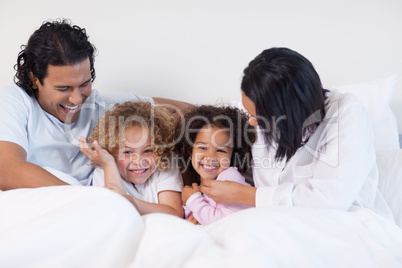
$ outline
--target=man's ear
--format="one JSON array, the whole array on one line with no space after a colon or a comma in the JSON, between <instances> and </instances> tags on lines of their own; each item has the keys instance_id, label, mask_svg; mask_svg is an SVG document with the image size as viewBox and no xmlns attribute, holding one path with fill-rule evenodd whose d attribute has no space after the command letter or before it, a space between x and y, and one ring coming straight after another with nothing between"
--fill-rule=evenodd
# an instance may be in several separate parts
<instances>
[{"instance_id":1,"label":"man's ear","mask_svg":"<svg viewBox=\"0 0 402 268\"><path fill-rule=\"evenodd\" d=\"M38 89L38 83L40 83L38 78L36 78L33 74L31 70L29 73L29 78L31 81L33 90L34 89Z\"/></svg>"}]
</instances>

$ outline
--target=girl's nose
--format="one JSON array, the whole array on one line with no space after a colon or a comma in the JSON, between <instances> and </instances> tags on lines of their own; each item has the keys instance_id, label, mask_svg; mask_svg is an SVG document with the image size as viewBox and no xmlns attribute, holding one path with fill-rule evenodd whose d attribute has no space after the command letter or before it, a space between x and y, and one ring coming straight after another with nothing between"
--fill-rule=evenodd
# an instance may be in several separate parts
<instances>
[{"instance_id":1,"label":"girl's nose","mask_svg":"<svg viewBox=\"0 0 402 268\"><path fill-rule=\"evenodd\" d=\"M213 153L208 153L210 154L205 154L204 159L208 161L215 161L217 159L215 154Z\"/></svg>"},{"instance_id":2,"label":"girl's nose","mask_svg":"<svg viewBox=\"0 0 402 268\"><path fill-rule=\"evenodd\" d=\"M130 165L138 165L138 162L139 164L141 158L140 157L137 153L133 153L132 155L131 153L130 160Z\"/></svg>"}]
</instances>

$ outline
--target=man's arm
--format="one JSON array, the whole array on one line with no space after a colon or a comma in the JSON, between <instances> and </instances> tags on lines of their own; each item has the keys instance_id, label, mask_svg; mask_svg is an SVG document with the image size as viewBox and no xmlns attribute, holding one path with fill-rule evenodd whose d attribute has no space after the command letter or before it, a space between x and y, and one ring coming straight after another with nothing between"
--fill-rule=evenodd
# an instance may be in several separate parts
<instances>
[{"instance_id":1,"label":"man's arm","mask_svg":"<svg viewBox=\"0 0 402 268\"><path fill-rule=\"evenodd\" d=\"M7 190L19 188L33 188L45 186L62 185L68 185L44 169L36 165L26 161L27 156L25 150L20 146L12 142L0 141L0 190Z\"/></svg>"},{"instance_id":2,"label":"man's arm","mask_svg":"<svg viewBox=\"0 0 402 268\"><path fill-rule=\"evenodd\" d=\"M178 115L182 114L185 110L194 106L193 104L188 103L180 101L170 99L155 97L153 97L153 99L155 103L164 107L170 112L175 114Z\"/></svg>"}]
</instances>

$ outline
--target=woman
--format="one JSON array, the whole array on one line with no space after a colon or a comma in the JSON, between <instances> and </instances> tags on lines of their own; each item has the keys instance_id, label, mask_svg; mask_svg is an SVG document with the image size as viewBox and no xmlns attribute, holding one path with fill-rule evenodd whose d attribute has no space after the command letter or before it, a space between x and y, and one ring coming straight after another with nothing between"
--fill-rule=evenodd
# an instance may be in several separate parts
<instances>
[{"instance_id":1,"label":"woman","mask_svg":"<svg viewBox=\"0 0 402 268\"><path fill-rule=\"evenodd\" d=\"M240 203L258 207L266 207L279 205L312 208L326 208L348 210L355 206L368 208L391 219L391 213L377 188L378 175L373 137L367 112L363 104L350 94L342 94L336 91L330 92L322 87L320 79L312 64L300 54L287 48L272 48L264 51L250 62L244 73L241 84L243 105L250 115L249 124L256 127L257 140L253 145L253 178L255 187L241 185L235 182L206 181L202 185L200 190L219 203Z\"/></svg>"}]
</instances>

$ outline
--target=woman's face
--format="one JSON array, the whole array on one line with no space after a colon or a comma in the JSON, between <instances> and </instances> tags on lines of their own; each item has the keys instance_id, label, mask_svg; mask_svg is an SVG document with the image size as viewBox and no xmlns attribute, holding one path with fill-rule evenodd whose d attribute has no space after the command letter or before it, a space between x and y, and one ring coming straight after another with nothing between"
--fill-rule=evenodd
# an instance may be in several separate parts
<instances>
[{"instance_id":1,"label":"woman's face","mask_svg":"<svg viewBox=\"0 0 402 268\"><path fill-rule=\"evenodd\" d=\"M242 93L242 102L244 107L247 111L249 114L249 123L250 125L255 127L258 126L258 121L256 117L256 108L254 102L244 94L243 90Z\"/></svg>"}]
</instances>

